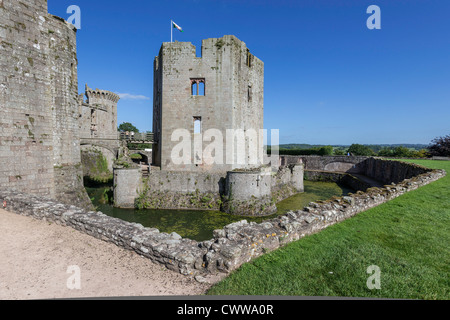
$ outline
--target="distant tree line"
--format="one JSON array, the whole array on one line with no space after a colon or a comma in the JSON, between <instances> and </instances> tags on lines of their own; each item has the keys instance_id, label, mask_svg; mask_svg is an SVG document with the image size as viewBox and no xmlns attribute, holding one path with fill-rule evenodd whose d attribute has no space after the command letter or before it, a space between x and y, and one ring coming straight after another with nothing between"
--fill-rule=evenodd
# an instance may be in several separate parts
<instances>
[{"instance_id":1,"label":"distant tree line","mask_svg":"<svg viewBox=\"0 0 450 320\"><path fill-rule=\"evenodd\" d=\"M435 156L450 157L450 135L440 137L436 137L429 146L416 144L400 145L371 145L353 144L350 146L324 146L304 144L287 144L279 146L279 155L317 155L321 156L342 155L365 156L395 157L414 158L425 158ZM126 122L117 127L119 132L132 132L139 133L139 131L132 123ZM139 145L133 144L128 148L139 149L148 149L152 148L152 144L143 144ZM267 149L268 154L271 154L271 149L269 146Z\"/></svg>"},{"instance_id":2,"label":"distant tree line","mask_svg":"<svg viewBox=\"0 0 450 320\"><path fill-rule=\"evenodd\" d=\"M419 145L409 145L405 146L401 145L393 145L389 146L385 145L371 145L353 144L350 146L313 146L305 144L299 144L279 145L279 155L317 155L321 156L342 155L365 156L395 157L410 158L424 158L436 156L450 157L450 135L439 137L433 140L429 146ZM268 146L268 154L271 154L271 148Z\"/></svg>"},{"instance_id":3,"label":"distant tree line","mask_svg":"<svg viewBox=\"0 0 450 320\"><path fill-rule=\"evenodd\" d=\"M322 147L317 147L306 149L293 149L280 147L279 150L279 154L282 155L321 155L319 156L333 155L334 149L332 146L324 146ZM271 147L268 147L267 150L268 154L271 154Z\"/></svg>"}]
</instances>

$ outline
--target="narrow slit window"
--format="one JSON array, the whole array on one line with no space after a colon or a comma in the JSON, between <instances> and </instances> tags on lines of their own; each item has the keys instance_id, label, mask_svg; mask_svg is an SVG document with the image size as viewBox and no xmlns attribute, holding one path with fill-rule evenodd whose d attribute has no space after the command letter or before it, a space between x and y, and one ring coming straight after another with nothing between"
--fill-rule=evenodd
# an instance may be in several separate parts
<instances>
[{"instance_id":1,"label":"narrow slit window","mask_svg":"<svg viewBox=\"0 0 450 320\"><path fill-rule=\"evenodd\" d=\"M252 57L253 59L251 52L250 54L250 50L247 49L247 57L246 64L250 69L252 66Z\"/></svg>"},{"instance_id":2,"label":"narrow slit window","mask_svg":"<svg viewBox=\"0 0 450 320\"><path fill-rule=\"evenodd\" d=\"M202 130L202 122L201 117L194 117L194 134L201 134Z\"/></svg>"}]
</instances>

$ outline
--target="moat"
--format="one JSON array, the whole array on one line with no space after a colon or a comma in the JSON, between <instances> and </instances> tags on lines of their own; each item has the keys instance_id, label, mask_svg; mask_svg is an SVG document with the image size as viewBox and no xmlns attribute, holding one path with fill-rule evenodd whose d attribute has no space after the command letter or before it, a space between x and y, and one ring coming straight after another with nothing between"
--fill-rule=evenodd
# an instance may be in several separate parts
<instances>
[{"instance_id":1,"label":"moat","mask_svg":"<svg viewBox=\"0 0 450 320\"><path fill-rule=\"evenodd\" d=\"M121 219L125 221L139 223L145 227L156 228L163 232L169 233L175 232L184 237L199 241L208 240L212 238L214 230L222 228L227 225L244 219L250 222L254 222L258 223L274 217L278 215L284 214L291 210L299 210L304 208L310 202L329 199L335 196L342 196L354 191L344 186L331 182L320 182L304 181L305 192L293 196L282 201L277 204L278 211L275 215L262 217L235 216L219 211L191 210L160 210L156 209L148 210L139 210L115 208L109 203L113 194L110 192L111 186L107 185L91 187L86 187L89 196L98 210L109 216Z\"/></svg>"}]
</instances>

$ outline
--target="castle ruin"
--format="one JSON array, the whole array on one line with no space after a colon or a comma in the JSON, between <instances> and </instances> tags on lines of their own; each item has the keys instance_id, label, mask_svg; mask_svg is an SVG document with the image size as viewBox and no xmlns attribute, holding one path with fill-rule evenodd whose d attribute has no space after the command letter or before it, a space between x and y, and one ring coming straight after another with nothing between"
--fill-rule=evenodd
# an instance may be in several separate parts
<instances>
[{"instance_id":1,"label":"castle ruin","mask_svg":"<svg viewBox=\"0 0 450 320\"><path fill-rule=\"evenodd\" d=\"M137 169L115 170L115 200L118 207L134 207L138 197L138 207L175 209L186 208L223 210L230 213L241 215L269 214L276 211L276 202L303 190L303 165L299 163L286 166L271 166L264 163L263 113L264 109L264 63L250 52L245 43L230 34L223 37L202 40L201 57L197 57L195 46L187 42L163 43L158 56L154 59L154 97L153 130L154 134L153 161L149 176L142 184Z\"/></svg>"},{"instance_id":2,"label":"castle ruin","mask_svg":"<svg viewBox=\"0 0 450 320\"><path fill-rule=\"evenodd\" d=\"M84 175L98 180L107 179L113 171L113 165L119 154L121 146L117 130L118 125L117 118L117 105L120 98L118 95L112 92L98 89L91 89L86 83L85 94L79 95L79 112L80 134L81 153ZM99 162L106 161L107 167L99 171Z\"/></svg>"}]
</instances>

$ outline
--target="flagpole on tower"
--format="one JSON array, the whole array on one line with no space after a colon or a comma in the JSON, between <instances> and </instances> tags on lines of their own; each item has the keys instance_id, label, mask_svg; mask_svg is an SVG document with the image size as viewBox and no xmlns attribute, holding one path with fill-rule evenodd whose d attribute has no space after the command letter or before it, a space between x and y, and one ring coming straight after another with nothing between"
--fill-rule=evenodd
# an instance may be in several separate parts
<instances>
[{"instance_id":1,"label":"flagpole on tower","mask_svg":"<svg viewBox=\"0 0 450 320\"><path fill-rule=\"evenodd\" d=\"M173 22L171 19L171 43L173 43Z\"/></svg>"}]
</instances>

